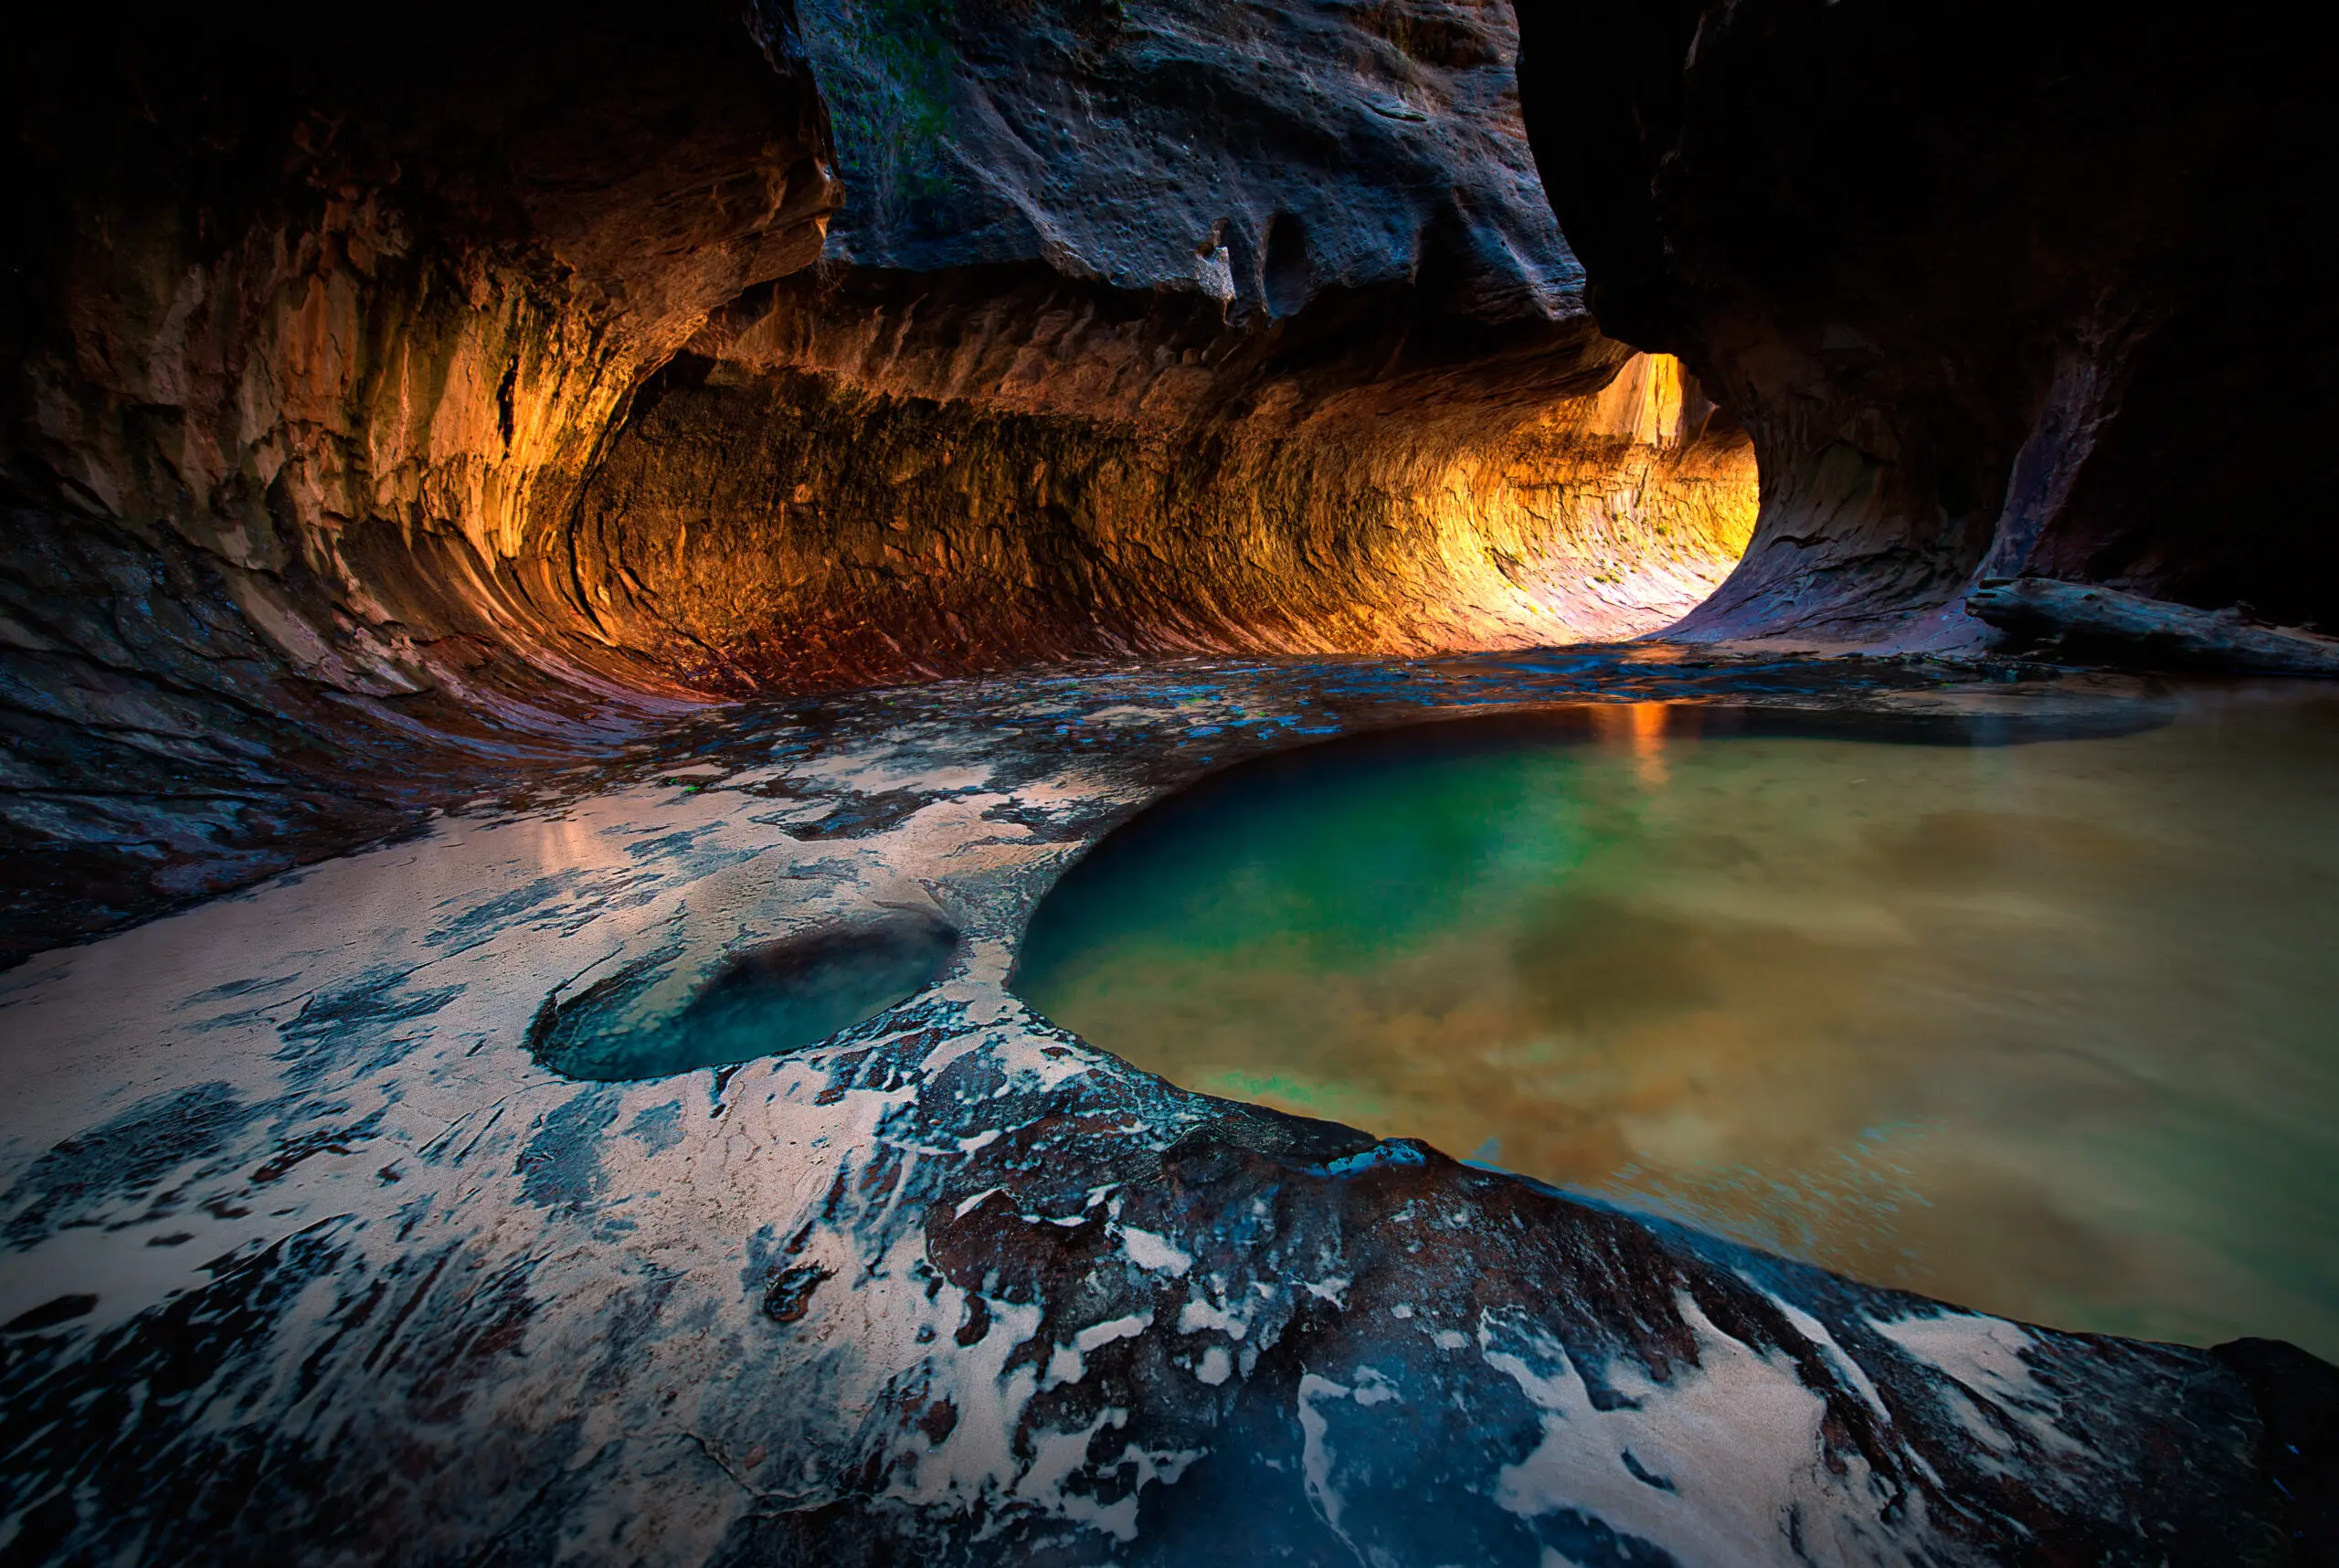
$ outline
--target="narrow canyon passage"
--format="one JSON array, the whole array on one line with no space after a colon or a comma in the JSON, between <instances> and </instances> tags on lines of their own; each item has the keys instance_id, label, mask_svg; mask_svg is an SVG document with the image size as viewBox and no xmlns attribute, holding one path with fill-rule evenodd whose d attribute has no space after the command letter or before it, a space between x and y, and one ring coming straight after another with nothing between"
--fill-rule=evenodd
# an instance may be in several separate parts
<instances>
[{"instance_id":1,"label":"narrow canyon passage","mask_svg":"<svg viewBox=\"0 0 2339 1568\"><path fill-rule=\"evenodd\" d=\"M0 1551L36 1563L2277 1563L2339 1561L2339 1268L2330 1250L2334 719L2325 686L2273 673L2339 670L2328 509L2312 471L2331 402L2318 264L2332 204L2254 148L2315 157L2339 127L2309 69L2249 15L2184 27L1867 0L1626 6L1587 0L598 0L204 14L147 3L27 18L10 59L0 549Z\"/></svg>"}]
</instances>

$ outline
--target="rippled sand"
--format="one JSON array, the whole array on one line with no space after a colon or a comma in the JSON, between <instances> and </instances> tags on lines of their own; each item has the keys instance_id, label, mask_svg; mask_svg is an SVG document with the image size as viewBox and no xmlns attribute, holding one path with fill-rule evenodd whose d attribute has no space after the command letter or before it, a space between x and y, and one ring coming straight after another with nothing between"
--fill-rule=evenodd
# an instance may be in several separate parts
<instances>
[{"instance_id":1,"label":"rippled sand","mask_svg":"<svg viewBox=\"0 0 2339 1568\"><path fill-rule=\"evenodd\" d=\"M1540 737L1430 726L1402 745L1334 746L1248 766L1109 839L1043 906L1024 948L1020 990L1086 1038L1184 1085L1355 1124L1699 1224L1860 1277L2049 1324L2208 1342L2255 1332L2339 1355L2339 702L2195 693L2167 726L2124 736L1988 746L1683 730L1681 710L1611 707Z\"/></svg>"}]
</instances>

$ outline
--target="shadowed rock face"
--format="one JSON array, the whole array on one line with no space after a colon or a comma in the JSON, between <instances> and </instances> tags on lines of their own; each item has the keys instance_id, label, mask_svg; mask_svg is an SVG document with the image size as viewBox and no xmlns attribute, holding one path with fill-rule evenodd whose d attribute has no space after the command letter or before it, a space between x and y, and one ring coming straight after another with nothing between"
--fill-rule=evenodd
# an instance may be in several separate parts
<instances>
[{"instance_id":1,"label":"shadowed rock face","mask_svg":"<svg viewBox=\"0 0 2339 1568\"><path fill-rule=\"evenodd\" d=\"M1295 7L1249 0L1198 5L1014 0L939 8L913 0L813 0L803 8L804 42L836 110L838 148L852 193L831 237L831 256L856 266L932 272L968 265L1040 260L1065 277L1224 300L1234 315L1294 315L1323 291L1419 281L1448 322L1554 321L1581 314L1582 271L1559 235L1521 129L1513 71L1516 24L1499 0L1382 0ZM905 27L934 41L911 58L892 36Z\"/></svg>"},{"instance_id":2,"label":"shadowed rock face","mask_svg":"<svg viewBox=\"0 0 2339 1568\"><path fill-rule=\"evenodd\" d=\"M2031 573L2101 581L2209 607L2246 598L2280 620L2309 619L2339 609L2339 546L2312 458L2334 409L2331 350L2339 330L2322 276L2338 225L2323 180L2339 130L2322 76L2331 27L2249 4L2207 16L2087 4L1613 4L1524 0L1522 94L1544 175L1604 330L1645 348L1678 353L1752 431L1763 472L1756 539L1731 580L1680 630L1710 636L1780 631L1929 643L1974 635L1958 614L1925 618L1980 577Z\"/></svg>"},{"instance_id":3,"label":"shadowed rock face","mask_svg":"<svg viewBox=\"0 0 2339 1568\"><path fill-rule=\"evenodd\" d=\"M16 143L27 168L16 218L26 262L10 303L11 346L22 356L5 449L18 498L142 535L167 530L216 558L245 614L329 683L374 695L414 689L395 631L285 625L303 572L375 627L429 618L565 632L579 618L549 552L513 567L547 520L566 514L598 445L636 386L742 287L801 268L816 255L833 196L817 95L793 56L785 12L757 18L763 38L723 5L641 18L627 7L422 6L411 24L380 39L320 37L261 15L194 24L161 6L101 22L52 21L17 58ZM451 557L404 575L381 570L387 530L404 553L459 552L477 580L463 581ZM467 46L448 49L434 25L460 31Z\"/></svg>"}]
</instances>

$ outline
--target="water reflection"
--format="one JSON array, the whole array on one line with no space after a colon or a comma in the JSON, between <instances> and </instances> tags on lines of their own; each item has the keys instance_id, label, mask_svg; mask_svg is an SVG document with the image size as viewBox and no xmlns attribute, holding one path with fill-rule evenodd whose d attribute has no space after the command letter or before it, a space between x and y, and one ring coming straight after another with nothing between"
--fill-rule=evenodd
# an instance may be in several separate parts
<instances>
[{"instance_id":1,"label":"water reflection","mask_svg":"<svg viewBox=\"0 0 2339 1568\"><path fill-rule=\"evenodd\" d=\"M2055 1325L2202 1340L2260 1332L2339 1354L2339 718L2332 702L2193 699L2170 725L2122 736L2040 740L1942 721L1867 722L1621 705L1339 743L1238 768L1122 830L1071 874L1034 918L1016 983L1043 1011L1102 1045L1187 1086L1347 1121L1698 1223L1862 1277Z\"/></svg>"}]
</instances>

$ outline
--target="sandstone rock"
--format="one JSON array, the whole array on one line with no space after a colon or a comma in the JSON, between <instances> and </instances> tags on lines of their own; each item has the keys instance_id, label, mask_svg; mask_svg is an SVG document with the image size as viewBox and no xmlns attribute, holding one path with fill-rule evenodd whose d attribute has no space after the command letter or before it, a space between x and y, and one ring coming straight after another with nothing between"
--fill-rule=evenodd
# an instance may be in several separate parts
<instances>
[{"instance_id":1,"label":"sandstone rock","mask_svg":"<svg viewBox=\"0 0 2339 1568\"><path fill-rule=\"evenodd\" d=\"M2249 599L2280 619L2314 619L2339 604L2339 546L2313 458L2334 409L2326 364L2339 334L2324 273L2339 216L2320 172L2339 150L2339 120L2322 79L2331 22L2252 3L2204 14L2059 0L2049 5L1523 0L1521 91L1543 174L1604 329L1644 348L1678 353L1752 432L1764 479L1757 538L1730 582L1680 629L1706 637L1781 631L1932 643L1970 634L1951 602L1984 575L2089 578L2203 606Z\"/></svg>"},{"instance_id":2,"label":"sandstone rock","mask_svg":"<svg viewBox=\"0 0 2339 1568\"><path fill-rule=\"evenodd\" d=\"M448 826L412 861L349 862L200 912L196 946L252 968L195 974L166 927L20 970L7 1036L27 1118L9 1124L0 1210L30 1301L0 1322L8 1542L37 1555L750 1562L1235 1557L1712 1561L1752 1539L1773 1557L1995 1562L2013 1553L2205 1563L2279 1548L2290 1481L2328 1472L2323 1371L2280 1349L2189 1350L2050 1333L1859 1287L1354 1132L1196 1097L1082 1046L1000 990L1020 912L1044 874L1152 788L1310 725L1581 694L1804 691L1809 671L1582 654L1363 673L1330 665L1122 673L1117 705L1064 707L1095 673L750 712L681 768L489 826L542 837L549 867ZM809 277L836 195L824 115L781 3L751 7L406 6L344 41L317 14L130 7L37 17L8 66L17 180L2 331L23 370L0 420L11 940L19 953L386 833L483 781L543 783L589 751L619 776L675 759L629 739L715 692L799 691L1102 650L1483 648L1644 630L1694 599L1745 534L1748 440L1678 366L1594 333L1532 189L1509 105L1508 13L1473 5L822 5L813 47L871 195ZM742 984L832 990L843 915L948 898L849 1012L940 974L942 983L815 1047L691 1080L575 1084L522 1058L725 1008ZM1921 686L1906 669L1857 666L1847 688ZM1782 428L1740 376L1759 440Z\"/></svg>"},{"instance_id":3,"label":"sandstone rock","mask_svg":"<svg viewBox=\"0 0 2339 1568\"><path fill-rule=\"evenodd\" d=\"M579 556L614 562L603 624L724 690L995 668L1036 655L1180 648L1401 652L1543 644L1651 631L1702 599L1742 547L1754 482L1744 436L1667 362L1633 357L1591 331L1518 124L1507 8L1436 3L1309 7L1057 3L934 8L890 0L809 9L806 42L834 104L850 205L819 270L749 294L706 330L612 446L583 507Z\"/></svg>"},{"instance_id":4,"label":"sandstone rock","mask_svg":"<svg viewBox=\"0 0 2339 1568\"><path fill-rule=\"evenodd\" d=\"M1752 475L1741 438L1706 435L1712 412L1667 360L1579 367L1596 344L1546 344L1451 365L1411 363L1374 320L1387 296L1319 307L1261 337L1222 328L1215 311L1033 275L979 273L785 284L730 336L702 335L709 357L679 363L612 443L578 510L577 552L611 564L601 623L628 645L658 650L699 685L742 694L1006 667L1041 656L1194 650L1434 652L1634 635L1689 609L1743 544Z\"/></svg>"},{"instance_id":5,"label":"sandstone rock","mask_svg":"<svg viewBox=\"0 0 2339 1568\"><path fill-rule=\"evenodd\" d=\"M1503 6L968 5L821 7L801 48L788 10L426 6L378 41L256 10L215 24L165 9L45 20L16 57L25 254L7 317L24 367L0 439L16 514L5 591L20 787L7 802L20 944L37 945L380 833L520 758L532 768L707 695L865 683L1128 650L1382 651L1513 647L1651 630L1702 599L1743 545L1753 484L1746 437L1667 361L1639 357L1591 330L1519 128ZM827 78L866 199L819 272L806 272L839 192L806 52ZM270 801L313 800L296 832Z\"/></svg>"},{"instance_id":6,"label":"sandstone rock","mask_svg":"<svg viewBox=\"0 0 2339 1568\"><path fill-rule=\"evenodd\" d=\"M293 8L248 7L217 17L155 5L43 13L16 38L7 60L13 169L5 324L13 377L0 432L10 516L0 576L9 687L8 951L50 943L392 830L427 801L679 711L691 694L608 644L572 564L541 545L638 383L740 289L810 261L835 196L815 92L796 58L784 4L757 12L754 32L733 8L424 5L356 32Z\"/></svg>"},{"instance_id":7,"label":"sandstone rock","mask_svg":"<svg viewBox=\"0 0 2339 1568\"><path fill-rule=\"evenodd\" d=\"M2088 654L2115 662L2289 674L2339 675L2339 639L2256 622L2234 609L2211 613L2110 588L2040 578L1983 583L1964 602L1966 614L2029 639L2059 642L2072 655Z\"/></svg>"},{"instance_id":8,"label":"sandstone rock","mask_svg":"<svg viewBox=\"0 0 2339 1568\"><path fill-rule=\"evenodd\" d=\"M830 242L831 256L858 267L933 272L975 265L1042 261L1064 278L1222 300L1235 315L1294 316L1323 292L1422 281L1428 309L1464 321L1539 323L1581 313L1581 273L1557 230L1519 127L1512 69L1516 27L1501 0L1397 0L1294 6L1235 0L1200 5L1152 0L992 0L945 8L902 0L810 0L801 10L806 48L831 98L852 196Z\"/></svg>"}]
</instances>

